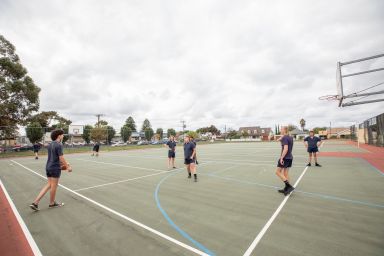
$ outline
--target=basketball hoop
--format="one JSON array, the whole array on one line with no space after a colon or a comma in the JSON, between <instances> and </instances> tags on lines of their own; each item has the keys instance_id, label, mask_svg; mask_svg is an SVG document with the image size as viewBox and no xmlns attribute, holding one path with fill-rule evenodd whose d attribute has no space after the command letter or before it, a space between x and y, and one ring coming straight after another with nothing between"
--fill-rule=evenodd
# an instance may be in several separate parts
<instances>
[{"instance_id":1,"label":"basketball hoop","mask_svg":"<svg viewBox=\"0 0 384 256\"><path fill-rule=\"evenodd\" d=\"M339 96L337 95L327 95L319 97L319 101L320 100L336 101L339 100Z\"/></svg>"}]
</instances>

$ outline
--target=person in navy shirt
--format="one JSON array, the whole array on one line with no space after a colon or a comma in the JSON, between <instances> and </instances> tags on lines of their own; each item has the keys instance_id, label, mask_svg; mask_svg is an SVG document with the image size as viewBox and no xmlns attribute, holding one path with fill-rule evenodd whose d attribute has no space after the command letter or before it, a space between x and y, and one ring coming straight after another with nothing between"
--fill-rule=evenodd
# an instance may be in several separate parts
<instances>
[{"instance_id":1,"label":"person in navy shirt","mask_svg":"<svg viewBox=\"0 0 384 256\"><path fill-rule=\"evenodd\" d=\"M173 169L174 167L175 169L175 159L176 143L174 137L175 136L170 136L169 141L163 146L168 147L168 168L171 168L171 164Z\"/></svg>"},{"instance_id":2,"label":"person in navy shirt","mask_svg":"<svg viewBox=\"0 0 384 256\"><path fill-rule=\"evenodd\" d=\"M61 170L65 170L71 173L72 168L64 158L63 153L62 142L64 135L63 130L54 130L51 134L52 141L49 145L47 149L48 155L46 166L46 174L48 182L42 189L38 195L35 200L30 206L33 210L37 211L39 210L38 205L40 201L49 190L50 192L50 201L49 208L61 207L65 203L58 203L55 201L56 193L59 181L61 174Z\"/></svg>"},{"instance_id":3,"label":"person in navy shirt","mask_svg":"<svg viewBox=\"0 0 384 256\"><path fill-rule=\"evenodd\" d=\"M185 161L184 162L187 168L188 174L188 178L191 178L191 174L195 175L194 176L194 181L197 182L196 163L195 157L196 155L196 145L192 142L190 137L189 135L185 135L184 138L184 157Z\"/></svg>"},{"instance_id":4,"label":"person in navy shirt","mask_svg":"<svg viewBox=\"0 0 384 256\"><path fill-rule=\"evenodd\" d=\"M281 146L282 148L280 157L278 161L277 166L276 175L283 181L285 185L284 189L281 189L277 191L285 195L289 195L294 189L294 188L289 182L289 168L292 167L293 159L292 151L293 147L293 138L287 134L287 127L283 127L281 131L281 132L283 136L278 140L281 142Z\"/></svg>"},{"instance_id":5,"label":"person in navy shirt","mask_svg":"<svg viewBox=\"0 0 384 256\"><path fill-rule=\"evenodd\" d=\"M40 149L40 144L37 142L36 141L33 145L33 150L35 155L35 159L38 160L38 153Z\"/></svg>"},{"instance_id":6,"label":"person in navy shirt","mask_svg":"<svg viewBox=\"0 0 384 256\"><path fill-rule=\"evenodd\" d=\"M312 157L313 156L315 160L315 166L320 167L322 166L317 162L317 152L319 151L318 148L321 144L322 143L320 138L315 136L314 137L314 132L312 129L310 132L310 136L306 137L304 140L304 144L307 149L307 151L309 154L309 163L306 165L311 167Z\"/></svg>"}]
</instances>

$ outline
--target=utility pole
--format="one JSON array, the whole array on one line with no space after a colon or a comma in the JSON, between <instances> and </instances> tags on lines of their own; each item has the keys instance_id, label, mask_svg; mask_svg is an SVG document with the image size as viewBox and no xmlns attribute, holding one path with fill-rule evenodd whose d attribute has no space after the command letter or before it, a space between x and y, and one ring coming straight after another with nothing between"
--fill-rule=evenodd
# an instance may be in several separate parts
<instances>
[{"instance_id":1,"label":"utility pole","mask_svg":"<svg viewBox=\"0 0 384 256\"><path fill-rule=\"evenodd\" d=\"M330 126L329 139L331 139L331 123L330 121Z\"/></svg>"},{"instance_id":2,"label":"utility pole","mask_svg":"<svg viewBox=\"0 0 384 256\"><path fill-rule=\"evenodd\" d=\"M100 117L105 115L103 114L97 114L94 116L96 116L98 120L97 122L97 126L99 129L100 125Z\"/></svg>"},{"instance_id":3,"label":"utility pole","mask_svg":"<svg viewBox=\"0 0 384 256\"><path fill-rule=\"evenodd\" d=\"M187 122L183 120L179 122L183 123L182 124L182 127L183 135L184 137L184 132L186 127L185 123Z\"/></svg>"}]
</instances>

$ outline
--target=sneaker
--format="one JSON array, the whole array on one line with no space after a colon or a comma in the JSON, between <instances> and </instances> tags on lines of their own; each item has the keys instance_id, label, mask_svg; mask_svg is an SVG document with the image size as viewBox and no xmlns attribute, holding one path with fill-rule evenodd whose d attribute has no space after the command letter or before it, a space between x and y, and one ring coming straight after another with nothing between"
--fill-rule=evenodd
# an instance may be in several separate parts
<instances>
[{"instance_id":1,"label":"sneaker","mask_svg":"<svg viewBox=\"0 0 384 256\"><path fill-rule=\"evenodd\" d=\"M320 167L322 167L320 164L316 163L315 166Z\"/></svg>"},{"instance_id":2,"label":"sneaker","mask_svg":"<svg viewBox=\"0 0 384 256\"><path fill-rule=\"evenodd\" d=\"M50 205L49 204L49 208L55 208L64 206L64 203L60 203L54 202L54 204Z\"/></svg>"},{"instance_id":3,"label":"sneaker","mask_svg":"<svg viewBox=\"0 0 384 256\"><path fill-rule=\"evenodd\" d=\"M286 196L290 194L295 188L293 186L289 186L286 190L285 192L284 190L284 195Z\"/></svg>"},{"instance_id":4,"label":"sneaker","mask_svg":"<svg viewBox=\"0 0 384 256\"><path fill-rule=\"evenodd\" d=\"M35 160L38 160L38 157L35 157Z\"/></svg>"},{"instance_id":5,"label":"sneaker","mask_svg":"<svg viewBox=\"0 0 384 256\"><path fill-rule=\"evenodd\" d=\"M278 192L280 193L284 193L285 191L285 189L279 189Z\"/></svg>"},{"instance_id":6,"label":"sneaker","mask_svg":"<svg viewBox=\"0 0 384 256\"><path fill-rule=\"evenodd\" d=\"M173 165L173 169L176 169L175 165L174 167Z\"/></svg>"},{"instance_id":7,"label":"sneaker","mask_svg":"<svg viewBox=\"0 0 384 256\"><path fill-rule=\"evenodd\" d=\"M188 175L189 180L191 177L191 175Z\"/></svg>"},{"instance_id":8,"label":"sneaker","mask_svg":"<svg viewBox=\"0 0 384 256\"><path fill-rule=\"evenodd\" d=\"M33 209L35 211L39 211L38 205L34 203L33 203L29 205L31 209Z\"/></svg>"},{"instance_id":9,"label":"sneaker","mask_svg":"<svg viewBox=\"0 0 384 256\"><path fill-rule=\"evenodd\" d=\"M308 167L311 166L311 163L308 163L307 165Z\"/></svg>"},{"instance_id":10,"label":"sneaker","mask_svg":"<svg viewBox=\"0 0 384 256\"><path fill-rule=\"evenodd\" d=\"M195 182L199 181L198 180L195 176L194 181Z\"/></svg>"}]
</instances>

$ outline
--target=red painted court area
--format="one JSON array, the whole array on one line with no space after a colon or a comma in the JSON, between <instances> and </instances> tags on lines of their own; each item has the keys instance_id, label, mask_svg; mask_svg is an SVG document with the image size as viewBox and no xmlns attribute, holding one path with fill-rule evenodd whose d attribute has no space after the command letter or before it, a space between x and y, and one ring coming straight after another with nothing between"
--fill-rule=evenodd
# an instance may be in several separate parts
<instances>
[{"instance_id":1,"label":"red painted court area","mask_svg":"<svg viewBox=\"0 0 384 256\"><path fill-rule=\"evenodd\" d=\"M384 148L365 144L360 144L359 147L368 151L368 152L364 153L348 152L320 152L320 156L327 157L344 157L357 158L361 158L367 161L368 162L383 173L384 173ZM356 142L349 141L345 143L351 145L358 147Z\"/></svg>"},{"instance_id":2,"label":"red painted court area","mask_svg":"<svg viewBox=\"0 0 384 256\"><path fill-rule=\"evenodd\" d=\"M15 215L14 214L10 204L9 203L2 188L0 186L0 252L1 256L23 256L34 255L32 250L29 244Z\"/></svg>"}]
</instances>

